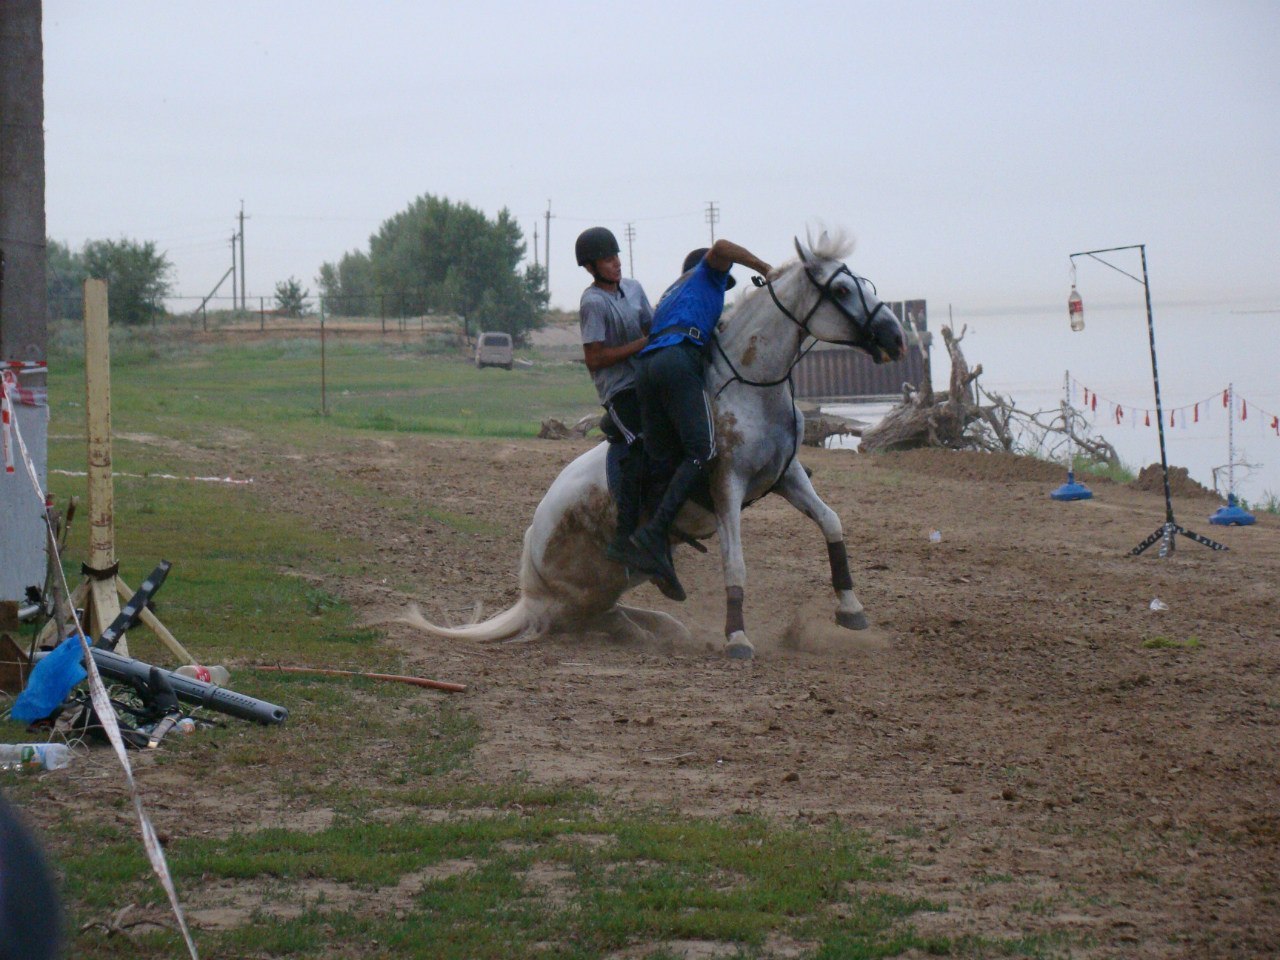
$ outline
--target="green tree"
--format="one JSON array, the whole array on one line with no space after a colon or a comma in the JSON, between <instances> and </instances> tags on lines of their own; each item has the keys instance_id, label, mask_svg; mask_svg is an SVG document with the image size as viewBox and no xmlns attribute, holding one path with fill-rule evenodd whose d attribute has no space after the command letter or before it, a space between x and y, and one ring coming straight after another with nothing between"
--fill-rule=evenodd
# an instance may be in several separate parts
<instances>
[{"instance_id":1,"label":"green tree","mask_svg":"<svg viewBox=\"0 0 1280 960\"><path fill-rule=\"evenodd\" d=\"M348 298L349 282L342 269L367 262L373 297L383 299L388 309L412 315L444 310L459 315L468 336L476 328L503 330L520 339L541 323L547 300L536 280L530 282L530 270L518 271L526 250L520 227L505 207L492 220L470 205L427 194L415 199L407 208L385 221L370 239L369 254L349 253L338 265L326 264L321 268L320 286L327 299L331 290ZM365 281L365 275L351 280Z\"/></svg>"},{"instance_id":2,"label":"green tree","mask_svg":"<svg viewBox=\"0 0 1280 960\"><path fill-rule=\"evenodd\" d=\"M275 289L276 308L287 316L292 317L300 317L309 312L309 306L306 299L310 294L309 290L303 290L300 280L291 276L288 280L277 283Z\"/></svg>"},{"instance_id":3,"label":"green tree","mask_svg":"<svg viewBox=\"0 0 1280 960\"><path fill-rule=\"evenodd\" d=\"M80 318L83 312L83 281L88 276L83 258L66 244L49 238L46 247L46 279L49 319L61 319Z\"/></svg>"},{"instance_id":4,"label":"green tree","mask_svg":"<svg viewBox=\"0 0 1280 960\"><path fill-rule=\"evenodd\" d=\"M336 264L326 262L321 266L317 280L320 295L323 299L325 310L331 314L343 316L371 316L379 314L379 305L375 293L372 266L368 255L359 251L351 251L343 256Z\"/></svg>"},{"instance_id":5,"label":"green tree","mask_svg":"<svg viewBox=\"0 0 1280 960\"><path fill-rule=\"evenodd\" d=\"M112 320L126 324L140 324L154 321L164 314L163 298L170 293L169 275L172 268L166 256L158 251L153 241L138 242L126 239L117 241L99 240L86 242L81 255L87 276L106 280L109 285L109 303Z\"/></svg>"}]
</instances>

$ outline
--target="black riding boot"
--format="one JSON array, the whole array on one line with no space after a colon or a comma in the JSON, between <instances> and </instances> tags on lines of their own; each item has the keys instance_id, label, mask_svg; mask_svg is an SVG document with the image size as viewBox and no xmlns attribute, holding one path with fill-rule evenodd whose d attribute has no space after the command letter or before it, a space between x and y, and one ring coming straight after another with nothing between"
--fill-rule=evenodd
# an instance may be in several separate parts
<instances>
[{"instance_id":1,"label":"black riding boot","mask_svg":"<svg viewBox=\"0 0 1280 960\"><path fill-rule=\"evenodd\" d=\"M633 535L631 540L649 560L649 567L641 567L648 572L663 576L682 592L671 558L669 542L669 530L683 505L701 480L703 473L703 465L695 461L686 459L680 464L668 485L660 503L647 524Z\"/></svg>"}]
</instances>

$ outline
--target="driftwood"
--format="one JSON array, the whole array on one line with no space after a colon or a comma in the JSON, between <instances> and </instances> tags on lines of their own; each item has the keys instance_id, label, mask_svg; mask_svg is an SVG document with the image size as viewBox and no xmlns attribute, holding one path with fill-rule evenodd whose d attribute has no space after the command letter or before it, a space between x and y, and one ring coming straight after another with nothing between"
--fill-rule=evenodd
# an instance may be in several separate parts
<instances>
[{"instance_id":1,"label":"driftwood","mask_svg":"<svg viewBox=\"0 0 1280 960\"><path fill-rule=\"evenodd\" d=\"M804 434L802 442L805 446L823 447L827 439L833 436L860 436L867 424L862 421L822 412L819 408L802 408L804 419Z\"/></svg>"},{"instance_id":2,"label":"driftwood","mask_svg":"<svg viewBox=\"0 0 1280 960\"><path fill-rule=\"evenodd\" d=\"M553 418L543 419L538 435L539 439L568 439L574 437L585 438L590 431L598 426L599 417L595 415L588 415L581 418L572 425L566 425L563 421Z\"/></svg>"},{"instance_id":3,"label":"driftwood","mask_svg":"<svg viewBox=\"0 0 1280 960\"><path fill-rule=\"evenodd\" d=\"M940 330L951 360L951 375L946 395L936 395L932 388L929 352L925 352L921 385L903 384L903 400L877 424L861 432L860 450L870 452L930 447L1011 452L1058 460L1078 454L1093 461L1117 464L1119 460L1113 447L1105 439L1091 435L1088 421L1065 402L1055 411L1030 411L1019 409L1013 400L983 388L979 383L981 363L970 369L960 345L967 327L957 337L947 325Z\"/></svg>"}]
</instances>

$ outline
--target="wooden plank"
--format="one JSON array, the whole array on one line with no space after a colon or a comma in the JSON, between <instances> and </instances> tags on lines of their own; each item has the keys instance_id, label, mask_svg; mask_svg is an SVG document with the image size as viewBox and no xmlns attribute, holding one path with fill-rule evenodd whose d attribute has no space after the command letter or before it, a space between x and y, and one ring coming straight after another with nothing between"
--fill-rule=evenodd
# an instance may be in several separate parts
<instances>
[{"instance_id":1,"label":"wooden plank","mask_svg":"<svg viewBox=\"0 0 1280 960\"><path fill-rule=\"evenodd\" d=\"M88 566L96 570L106 570L116 562L114 536L114 503L112 470L111 402L107 282L95 279L84 280L85 367L88 458L87 465L87 502L89 522L89 539Z\"/></svg>"}]
</instances>

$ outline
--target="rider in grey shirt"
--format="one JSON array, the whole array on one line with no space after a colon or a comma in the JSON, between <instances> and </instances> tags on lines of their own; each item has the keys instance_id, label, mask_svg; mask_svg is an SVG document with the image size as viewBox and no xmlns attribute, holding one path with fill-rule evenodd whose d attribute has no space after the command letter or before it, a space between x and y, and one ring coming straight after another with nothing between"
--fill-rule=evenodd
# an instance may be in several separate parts
<instances>
[{"instance_id":1,"label":"rider in grey shirt","mask_svg":"<svg viewBox=\"0 0 1280 960\"><path fill-rule=\"evenodd\" d=\"M606 347L622 347L647 337L653 311L641 285L633 279L620 278L615 291L609 291L594 283L583 291L580 306L580 328L584 350L588 345L601 344ZM628 356L610 365L591 368L591 374L602 404L606 405L620 391L635 388L634 362Z\"/></svg>"},{"instance_id":2,"label":"rider in grey shirt","mask_svg":"<svg viewBox=\"0 0 1280 960\"><path fill-rule=\"evenodd\" d=\"M626 444L617 462L617 527L608 551L611 558L621 554L638 524L645 464L641 434L639 402L635 387L634 356L647 345L653 310L639 282L621 276L620 249L612 232L600 226L583 231L575 245L576 261L590 273L594 282L584 290L580 305L580 327L585 361L612 426L606 433L613 444ZM670 587L662 577L654 579L660 590L673 599L684 600L684 591Z\"/></svg>"}]
</instances>

